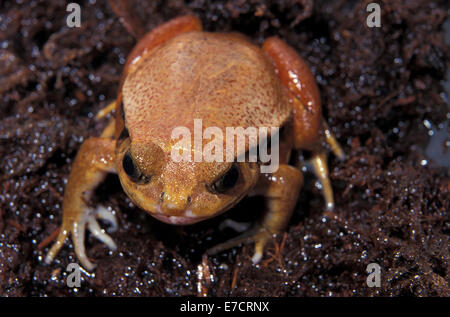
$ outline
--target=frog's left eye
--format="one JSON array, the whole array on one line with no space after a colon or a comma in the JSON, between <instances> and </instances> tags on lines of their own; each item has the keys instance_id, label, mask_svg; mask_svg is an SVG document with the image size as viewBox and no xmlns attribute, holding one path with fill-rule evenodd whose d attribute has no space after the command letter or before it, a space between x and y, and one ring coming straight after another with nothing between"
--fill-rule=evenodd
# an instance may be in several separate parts
<instances>
[{"instance_id":1,"label":"frog's left eye","mask_svg":"<svg viewBox=\"0 0 450 317\"><path fill-rule=\"evenodd\" d=\"M210 191L214 193L223 193L234 187L237 183L240 175L239 169L236 163L233 163L233 164L229 170L225 173L222 176L209 186L207 186Z\"/></svg>"},{"instance_id":2,"label":"frog's left eye","mask_svg":"<svg viewBox=\"0 0 450 317\"><path fill-rule=\"evenodd\" d=\"M145 175L140 172L134 163L133 159L129 151L127 151L123 158L122 165L125 172L133 182L148 182L150 179L150 177Z\"/></svg>"}]
</instances>

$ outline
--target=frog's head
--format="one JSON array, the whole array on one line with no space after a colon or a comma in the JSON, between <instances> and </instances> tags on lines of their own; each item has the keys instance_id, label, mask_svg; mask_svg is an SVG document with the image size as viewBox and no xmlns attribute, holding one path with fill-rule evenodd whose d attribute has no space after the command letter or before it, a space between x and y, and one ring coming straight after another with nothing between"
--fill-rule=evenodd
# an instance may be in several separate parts
<instances>
[{"instance_id":1,"label":"frog's head","mask_svg":"<svg viewBox=\"0 0 450 317\"><path fill-rule=\"evenodd\" d=\"M215 216L228 210L242 199L256 183L259 173L259 169L256 163L244 162L240 163L232 162L175 162L171 157L171 146L164 150L153 142L146 141L142 142L127 139L117 146L117 168L119 177L125 192L137 205L161 221L173 224L192 224Z\"/></svg>"}]
</instances>

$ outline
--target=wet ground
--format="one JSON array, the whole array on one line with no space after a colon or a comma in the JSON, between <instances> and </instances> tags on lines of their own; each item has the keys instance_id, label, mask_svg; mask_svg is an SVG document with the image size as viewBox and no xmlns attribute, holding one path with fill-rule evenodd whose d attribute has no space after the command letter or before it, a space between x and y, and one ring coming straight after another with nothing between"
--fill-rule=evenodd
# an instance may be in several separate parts
<instances>
[{"instance_id":1,"label":"wet ground","mask_svg":"<svg viewBox=\"0 0 450 317\"><path fill-rule=\"evenodd\" d=\"M231 296L363 296L378 295L449 296L449 178L448 95L442 86L449 63L449 51L443 32L449 9L445 1L381 1L381 28L367 28L366 1L220 1L129 1L136 16L133 20L148 30L175 16L192 13L200 17L207 31L241 31L259 44L269 36L276 35L286 40L309 63L321 90L325 117L344 148L348 159L342 162L330 155L329 161L336 202L336 219L324 217L324 205L319 187L311 173L306 173L306 183L287 231L270 244L259 266L251 265L252 246L243 246L213 257L203 256L206 249L237 234L232 229L221 231L217 228L225 219L254 220L262 207L260 198L246 199L233 210L218 218L188 227L178 227L162 224L135 207L121 190L117 177L111 174L97 191L93 201L115 211L121 228L111 235L118 245L118 252L111 252L89 235L87 239L88 256L99 265L93 275L83 274L81 288L67 288L65 267L76 260L72 245L67 243L52 265L44 265L42 260L48 248L40 245L61 223L62 197L72 161L82 141L89 136L99 134L108 120L95 120L92 116L114 99L124 62L136 41L105 1L81 1L82 28L67 28L66 23L66 1L1 1L0 8L0 185L0 296L124 295L167 296L190 295ZM366 266L375 262L381 266L381 288L368 288Z\"/></svg>"}]
</instances>

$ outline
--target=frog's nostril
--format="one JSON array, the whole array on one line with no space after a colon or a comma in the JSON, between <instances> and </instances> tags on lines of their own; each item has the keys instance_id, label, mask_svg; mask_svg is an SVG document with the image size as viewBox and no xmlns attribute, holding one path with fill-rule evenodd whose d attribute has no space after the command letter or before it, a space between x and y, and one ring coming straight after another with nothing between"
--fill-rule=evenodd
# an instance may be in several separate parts
<instances>
[{"instance_id":1,"label":"frog's nostril","mask_svg":"<svg viewBox=\"0 0 450 317\"><path fill-rule=\"evenodd\" d=\"M160 197L160 202L163 202L164 201L164 197L165 193L166 192L162 191Z\"/></svg>"},{"instance_id":2,"label":"frog's nostril","mask_svg":"<svg viewBox=\"0 0 450 317\"><path fill-rule=\"evenodd\" d=\"M188 205L191 204L192 200L191 196L188 196L187 199L187 203Z\"/></svg>"}]
</instances>

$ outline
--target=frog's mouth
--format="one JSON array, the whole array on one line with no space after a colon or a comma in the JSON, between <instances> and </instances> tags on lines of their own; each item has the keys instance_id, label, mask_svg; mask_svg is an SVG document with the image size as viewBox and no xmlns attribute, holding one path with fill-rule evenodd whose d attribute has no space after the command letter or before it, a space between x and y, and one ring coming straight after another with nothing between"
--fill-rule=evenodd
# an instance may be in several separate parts
<instances>
[{"instance_id":1,"label":"frog's mouth","mask_svg":"<svg viewBox=\"0 0 450 317\"><path fill-rule=\"evenodd\" d=\"M150 213L152 217L153 217L157 219L162 222L174 225L187 225L194 224L201 221L202 221L207 219L211 217L198 217L178 216L174 216L166 215L162 214Z\"/></svg>"}]
</instances>

